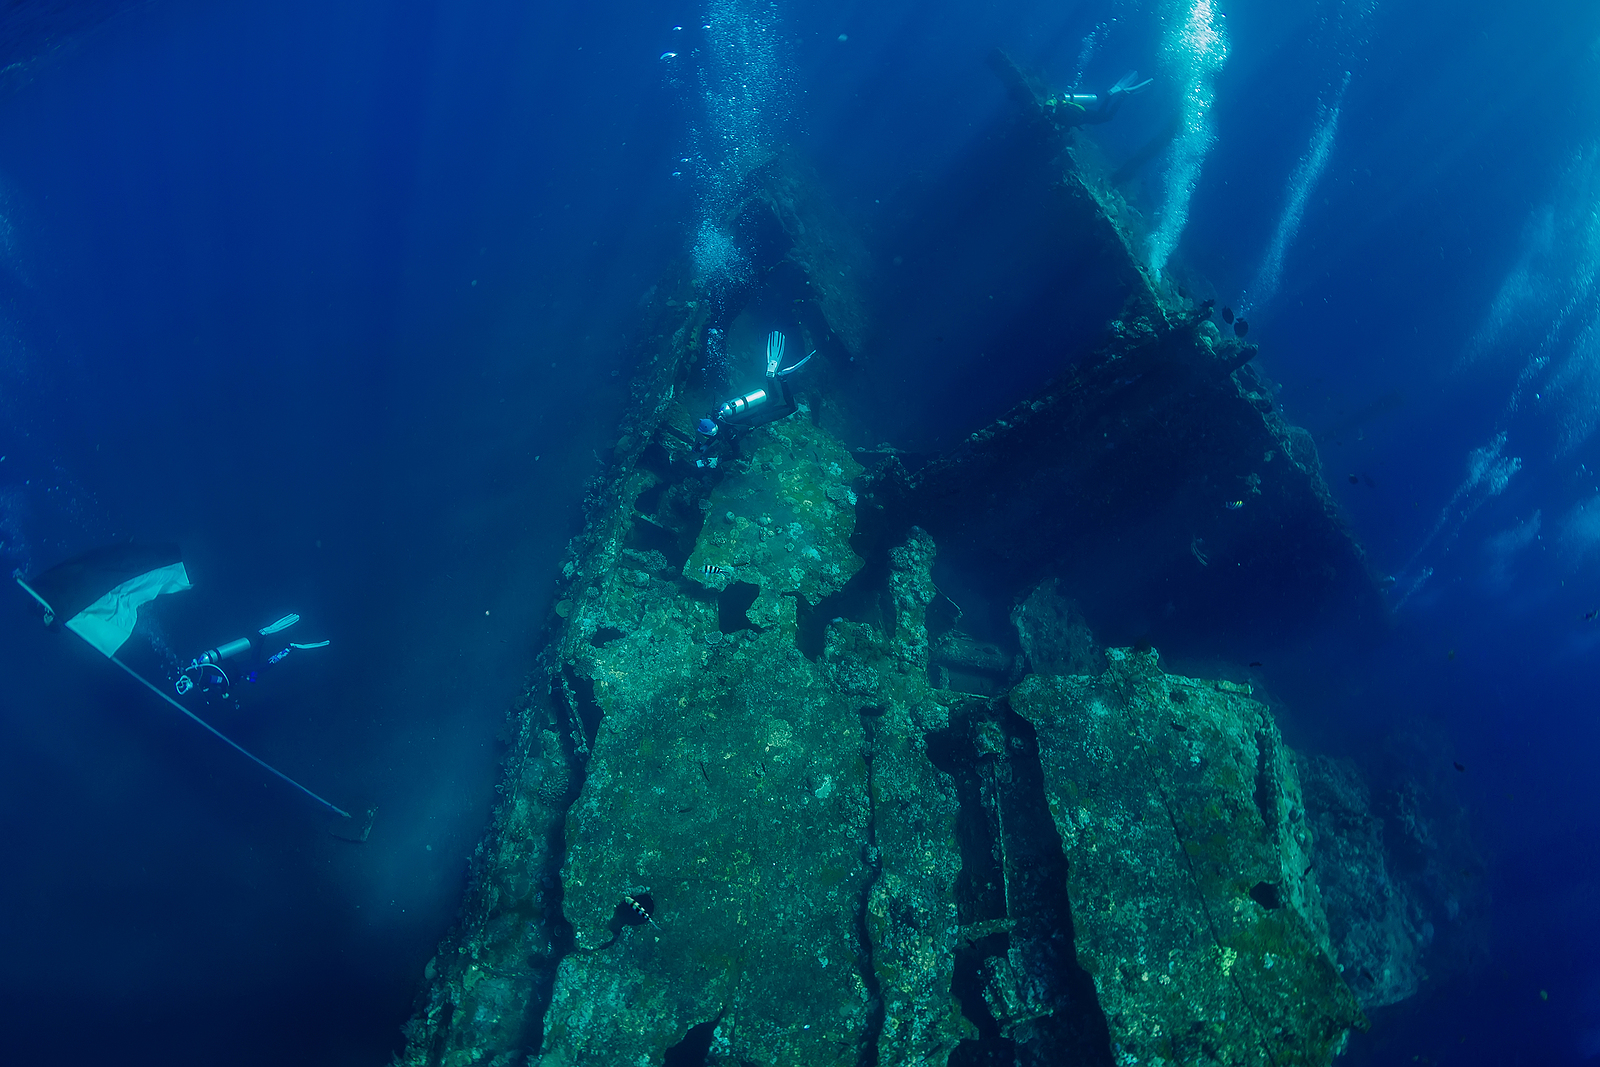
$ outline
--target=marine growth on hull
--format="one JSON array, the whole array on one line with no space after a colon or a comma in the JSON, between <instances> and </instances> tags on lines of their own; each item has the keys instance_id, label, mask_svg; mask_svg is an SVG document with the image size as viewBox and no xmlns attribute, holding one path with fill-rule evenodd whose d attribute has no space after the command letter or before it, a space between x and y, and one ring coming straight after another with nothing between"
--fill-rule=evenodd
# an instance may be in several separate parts
<instances>
[{"instance_id":1,"label":"marine growth on hull","mask_svg":"<svg viewBox=\"0 0 1600 1067\"><path fill-rule=\"evenodd\" d=\"M1207 306L1161 286L1133 255L1129 213L1086 149L1061 130L1001 57L1020 110L992 135L991 179L1031 184L1008 224L1050 233L1060 260L1101 279L1054 369L993 422L944 454L919 460L853 439L852 385L897 313L893 293L870 286L872 255L797 159L773 157L747 175L747 194L723 223L751 259L757 280L739 289L714 286L686 260L649 293L640 317L632 399L565 566L538 673L516 715L495 823L479 849L459 923L430 964L402 1062L410 1065L1329 1064L1368 1010L1414 993L1429 945L1417 928L1432 904L1396 863L1372 794L1352 767L1292 753L1250 684L1163 670L1163 619L1185 618L1194 650L1220 659L1278 637L1286 615L1314 628L1378 626L1383 610L1361 554L1334 512L1309 437L1280 418L1240 331L1219 331ZM784 307L788 333L766 379L729 376L727 352L760 353L769 308ZM1109 649L1101 642L1132 632L1152 639ZM779 417L741 419L737 401Z\"/></svg>"}]
</instances>

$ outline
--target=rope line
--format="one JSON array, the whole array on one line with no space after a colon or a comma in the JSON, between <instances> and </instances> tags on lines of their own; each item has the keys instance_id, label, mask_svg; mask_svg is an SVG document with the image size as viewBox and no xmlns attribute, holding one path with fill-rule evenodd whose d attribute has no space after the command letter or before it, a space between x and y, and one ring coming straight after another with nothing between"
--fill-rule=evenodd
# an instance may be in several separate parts
<instances>
[{"instance_id":1,"label":"rope line","mask_svg":"<svg viewBox=\"0 0 1600 1067\"><path fill-rule=\"evenodd\" d=\"M113 655L111 660L152 692L215 736L263 768L342 817L351 818L349 813L328 801L253 754L203 720Z\"/></svg>"}]
</instances>

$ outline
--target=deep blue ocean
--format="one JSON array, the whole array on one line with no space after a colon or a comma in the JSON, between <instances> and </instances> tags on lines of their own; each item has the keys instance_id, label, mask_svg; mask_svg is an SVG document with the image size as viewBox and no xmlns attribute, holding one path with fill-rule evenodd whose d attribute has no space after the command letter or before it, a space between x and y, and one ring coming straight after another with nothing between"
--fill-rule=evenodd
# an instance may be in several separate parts
<instances>
[{"instance_id":1,"label":"deep blue ocean","mask_svg":"<svg viewBox=\"0 0 1600 1067\"><path fill-rule=\"evenodd\" d=\"M1466 970L1375 1016L1348 1064L1545 1065L1600 1061L1600 243L1600 6L1568 0L1507 4L1473 0L922 0L539 4L504 0L152 0L21 5L0 20L0 569L25 576L112 540L178 541L195 589L148 606L128 656L163 679L199 651L296 611L328 648L301 654L214 723L325 796L380 813L370 841L357 847L328 836L321 812L155 700L72 635L46 631L20 589L0 594L0 994L11 1020L0 1063L387 1064L491 812L505 715L520 701L565 548L626 399L630 315L717 203L729 139L800 148L846 217L880 245L895 231L884 205L985 151L984 134L1011 106L983 56L998 45L1063 88L1099 91L1133 68L1156 80L1093 135L1113 161L1131 157L1175 120L1177 132L1134 179L1170 275L1246 314L1286 418L1311 430L1342 513L1388 587L1394 617L1375 644L1303 647L1271 682L1287 740L1314 751L1409 761L1465 810L1482 862L1488 950ZM928 452L959 440L1059 369L1043 351L977 352L892 342L856 381L888 397L859 438ZM931 265L944 241L921 232L896 286L1016 287L1019 269L1005 257ZM951 202L953 233L983 207Z\"/></svg>"}]
</instances>

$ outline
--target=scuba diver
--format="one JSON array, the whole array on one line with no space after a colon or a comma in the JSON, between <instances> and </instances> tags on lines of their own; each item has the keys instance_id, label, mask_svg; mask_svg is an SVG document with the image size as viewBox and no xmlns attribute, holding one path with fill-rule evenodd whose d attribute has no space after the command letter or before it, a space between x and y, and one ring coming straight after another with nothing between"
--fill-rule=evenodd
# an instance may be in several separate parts
<instances>
[{"instance_id":1,"label":"scuba diver","mask_svg":"<svg viewBox=\"0 0 1600 1067\"><path fill-rule=\"evenodd\" d=\"M768 335L766 350L766 383L764 387L730 399L722 404L714 413L698 421L696 431L699 438L696 451L704 456L718 441L726 441L731 449L745 433L792 414L799 407L788 380L815 355L815 350L788 368L781 367L785 346L785 337L780 331L773 331ZM714 468L719 464L717 456L707 456L696 460L696 466Z\"/></svg>"},{"instance_id":2,"label":"scuba diver","mask_svg":"<svg viewBox=\"0 0 1600 1067\"><path fill-rule=\"evenodd\" d=\"M1057 125L1066 128L1107 122L1114 117L1126 96L1140 92L1150 85L1154 79L1137 80L1137 72L1131 71L1116 82L1106 93L1099 94L1067 93L1052 95L1043 102Z\"/></svg>"},{"instance_id":3,"label":"scuba diver","mask_svg":"<svg viewBox=\"0 0 1600 1067\"><path fill-rule=\"evenodd\" d=\"M197 688L208 694L215 692L224 701L230 700L235 683L258 683L261 672L280 663L296 650L308 650L329 646L330 640L304 643L286 642L276 636L300 621L300 615L292 613L257 631L255 635L241 638L221 644L200 654L180 674L175 685L178 695L182 696ZM223 661L237 661L224 668Z\"/></svg>"}]
</instances>

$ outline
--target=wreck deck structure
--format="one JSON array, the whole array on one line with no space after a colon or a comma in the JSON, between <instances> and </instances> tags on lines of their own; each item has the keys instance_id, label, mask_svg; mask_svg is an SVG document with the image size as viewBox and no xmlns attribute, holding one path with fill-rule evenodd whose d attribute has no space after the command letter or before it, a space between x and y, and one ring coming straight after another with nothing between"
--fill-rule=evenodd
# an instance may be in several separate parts
<instances>
[{"instance_id":1,"label":"wreck deck structure","mask_svg":"<svg viewBox=\"0 0 1600 1067\"><path fill-rule=\"evenodd\" d=\"M748 196L724 222L754 261L765 298L789 306L819 364L799 413L751 433L712 468L694 442L693 422L722 398L707 359L709 330L738 338L743 294L711 293L686 260L661 281L644 303L631 401L568 558L535 681L517 714L493 826L477 852L460 920L430 965L402 1062L413 1067L477 1064L1254 1064L1326 1066L1364 1016L1342 972L1295 760L1248 684L1168 673L1149 645L1106 649L1105 635L1163 638L1163 621L1181 617L1221 655L1261 641L1283 617L1359 627L1382 619L1380 594L1330 501L1309 436L1286 423L1250 363L1257 350L1144 269L1128 208L1088 148L1059 128L1020 72L999 61L1020 110L1001 133L1028 155L1067 269L1094 274L1094 343L1064 342L1054 375L956 448L913 470L892 450L849 444L851 357L869 361L874 334L870 252L799 163L779 156L750 175Z\"/></svg>"}]
</instances>

